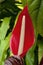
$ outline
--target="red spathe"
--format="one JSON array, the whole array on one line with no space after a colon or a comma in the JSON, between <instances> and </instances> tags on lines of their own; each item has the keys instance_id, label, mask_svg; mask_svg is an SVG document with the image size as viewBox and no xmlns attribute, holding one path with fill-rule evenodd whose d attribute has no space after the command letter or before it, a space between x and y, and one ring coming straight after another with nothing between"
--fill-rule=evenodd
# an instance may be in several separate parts
<instances>
[{"instance_id":1,"label":"red spathe","mask_svg":"<svg viewBox=\"0 0 43 65\"><path fill-rule=\"evenodd\" d=\"M20 14L17 21L15 28L13 29L10 41L10 48L11 50L14 55L18 55L18 50L20 38L21 29L22 19L25 14L25 31L24 44L23 51L21 55L19 56L23 57L32 46L34 43L35 37L34 33L34 29L32 21L28 12L28 7L26 5L23 10Z\"/></svg>"}]
</instances>

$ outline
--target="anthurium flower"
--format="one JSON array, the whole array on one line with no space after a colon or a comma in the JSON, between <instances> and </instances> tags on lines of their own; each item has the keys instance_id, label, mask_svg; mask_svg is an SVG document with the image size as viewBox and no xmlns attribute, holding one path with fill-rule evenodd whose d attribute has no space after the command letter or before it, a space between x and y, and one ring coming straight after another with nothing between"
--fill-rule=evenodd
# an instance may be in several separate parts
<instances>
[{"instance_id":1,"label":"anthurium flower","mask_svg":"<svg viewBox=\"0 0 43 65\"><path fill-rule=\"evenodd\" d=\"M10 42L10 48L13 54L15 55L19 55L19 56L23 57L32 46L34 43L35 36L34 33L34 29L32 21L30 16L28 12L28 7L26 5L23 10L21 12L19 16L15 27L13 28L11 37Z\"/></svg>"}]
</instances>

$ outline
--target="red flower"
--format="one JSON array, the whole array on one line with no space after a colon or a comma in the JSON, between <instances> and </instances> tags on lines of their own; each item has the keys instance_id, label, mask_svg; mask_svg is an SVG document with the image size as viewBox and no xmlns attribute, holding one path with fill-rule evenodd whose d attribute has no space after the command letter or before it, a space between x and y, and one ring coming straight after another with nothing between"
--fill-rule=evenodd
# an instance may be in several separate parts
<instances>
[{"instance_id":1,"label":"red flower","mask_svg":"<svg viewBox=\"0 0 43 65\"><path fill-rule=\"evenodd\" d=\"M12 33L10 41L10 48L11 50L14 55L20 55L22 58L32 46L34 43L35 36L34 35L34 29L32 21L28 12L28 7L26 5L23 10L20 14L17 21L16 25L13 30Z\"/></svg>"}]
</instances>

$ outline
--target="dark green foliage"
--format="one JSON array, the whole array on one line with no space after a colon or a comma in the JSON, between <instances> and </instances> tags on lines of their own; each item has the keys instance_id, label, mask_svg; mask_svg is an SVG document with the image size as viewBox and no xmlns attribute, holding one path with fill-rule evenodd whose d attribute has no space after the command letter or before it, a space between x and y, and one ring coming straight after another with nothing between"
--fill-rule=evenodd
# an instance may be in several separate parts
<instances>
[{"instance_id":1,"label":"dark green foliage","mask_svg":"<svg viewBox=\"0 0 43 65\"><path fill-rule=\"evenodd\" d=\"M18 1L14 0L6 0L0 3L0 18L9 17L10 16L14 16L15 17L18 13L20 10L15 4L16 3L20 4Z\"/></svg>"}]
</instances>

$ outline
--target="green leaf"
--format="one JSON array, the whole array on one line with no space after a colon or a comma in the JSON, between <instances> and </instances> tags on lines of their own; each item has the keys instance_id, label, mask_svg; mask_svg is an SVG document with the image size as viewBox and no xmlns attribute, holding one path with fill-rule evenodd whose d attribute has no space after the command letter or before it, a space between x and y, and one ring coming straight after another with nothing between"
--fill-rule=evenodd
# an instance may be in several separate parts
<instances>
[{"instance_id":1,"label":"green leaf","mask_svg":"<svg viewBox=\"0 0 43 65\"><path fill-rule=\"evenodd\" d=\"M27 1L28 0L21 0L24 7L26 5Z\"/></svg>"},{"instance_id":2,"label":"green leaf","mask_svg":"<svg viewBox=\"0 0 43 65\"><path fill-rule=\"evenodd\" d=\"M21 2L21 0L17 0L15 1Z\"/></svg>"},{"instance_id":3,"label":"green leaf","mask_svg":"<svg viewBox=\"0 0 43 65\"><path fill-rule=\"evenodd\" d=\"M0 40L3 40L5 37L9 28L10 19L12 19L10 17L6 17L5 19L4 17L2 24L0 28Z\"/></svg>"},{"instance_id":4,"label":"green leaf","mask_svg":"<svg viewBox=\"0 0 43 65\"><path fill-rule=\"evenodd\" d=\"M9 44L11 33L6 37L6 39L1 41L0 50L0 63L3 59L4 55L6 51L9 47Z\"/></svg>"},{"instance_id":5,"label":"green leaf","mask_svg":"<svg viewBox=\"0 0 43 65\"><path fill-rule=\"evenodd\" d=\"M32 19L35 30L36 35L37 33L41 33L39 34L43 35L43 0L35 0L29 5L28 3L28 7L30 14L30 15ZM37 29L38 27L38 31Z\"/></svg>"},{"instance_id":6,"label":"green leaf","mask_svg":"<svg viewBox=\"0 0 43 65\"><path fill-rule=\"evenodd\" d=\"M11 34L10 32L9 35L6 37L7 32L9 28L10 21L11 17L5 17L7 18L1 19L2 21L0 28L0 65L4 65L4 60L5 60L7 55L6 52L9 47L10 36Z\"/></svg>"},{"instance_id":7,"label":"green leaf","mask_svg":"<svg viewBox=\"0 0 43 65\"><path fill-rule=\"evenodd\" d=\"M38 35L37 30L37 19L40 6L40 0L36 0L32 1L33 2L29 5L28 3L28 7L30 15L31 16L34 27L36 37Z\"/></svg>"},{"instance_id":8,"label":"green leaf","mask_svg":"<svg viewBox=\"0 0 43 65\"><path fill-rule=\"evenodd\" d=\"M41 33L39 34L43 36L43 0L41 2L41 4L39 10L39 12L37 22L37 29L38 33Z\"/></svg>"},{"instance_id":9,"label":"green leaf","mask_svg":"<svg viewBox=\"0 0 43 65\"><path fill-rule=\"evenodd\" d=\"M32 1L33 2L29 5L28 3L29 11L31 13L36 10L37 10L38 7L39 9L40 4L40 0L36 0Z\"/></svg>"},{"instance_id":10,"label":"green leaf","mask_svg":"<svg viewBox=\"0 0 43 65\"><path fill-rule=\"evenodd\" d=\"M27 0L27 3L30 5L33 1L34 0Z\"/></svg>"},{"instance_id":11,"label":"green leaf","mask_svg":"<svg viewBox=\"0 0 43 65\"><path fill-rule=\"evenodd\" d=\"M30 49L26 55L25 59L26 65L33 65L34 63L34 50L36 46L36 45L35 43L31 49L30 47Z\"/></svg>"},{"instance_id":12,"label":"green leaf","mask_svg":"<svg viewBox=\"0 0 43 65\"><path fill-rule=\"evenodd\" d=\"M28 52L26 56L26 65L33 65L34 61L34 52Z\"/></svg>"},{"instance_id":13,"label":"green leaf","mask_svg":"<svg viewBox=\"0 0 43 65\"><path fill-rule=\"evenodd\" d=\"M38 58L39 64L43 56L43 41L38 41L38 48L39 46L38 54Z\"/></svg>"},{"instance_id":14,"label":"green leaf","mask_svg":"<svg viewBox=\"0 0 43 65\"><path fill-rule=\"evenodd\" d=\"M23 5L21 4L17 4L15 2L15 5L17 5L18 8L23 9Z\"/></svg>"}]
</instances>

